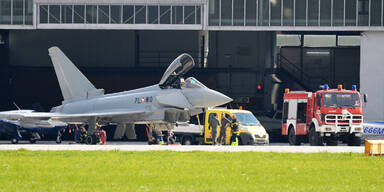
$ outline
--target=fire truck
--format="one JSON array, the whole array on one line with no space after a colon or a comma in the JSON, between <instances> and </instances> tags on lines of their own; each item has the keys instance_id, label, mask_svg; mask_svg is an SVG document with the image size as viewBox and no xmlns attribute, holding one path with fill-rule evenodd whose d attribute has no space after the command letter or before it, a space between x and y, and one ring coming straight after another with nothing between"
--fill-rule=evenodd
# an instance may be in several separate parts
<instances>
[{"instance_id":1,"label":"fire truck","mask_svg":"<svg viewBox=\"0 0 384 192\"><path fill-rule=\"evenodd\" d=\"M315 92L316 93L301 91L291 91L288 89L285 90L283 107L282 122L282 135L288 135L288 140L290 145L299 145L303 142L307 141L314 146L320 146L325 144L329 146L336 146L340 140L346 142L351 146L359 146L361 143L361 138L363 130L363 113L360 93L356 89L356 85L352 85L352 90L347 90L343 89L342 85L338 85L338 89L328 89L328 85L322 85L323 89Z\"/></svg>"}]
</instances>

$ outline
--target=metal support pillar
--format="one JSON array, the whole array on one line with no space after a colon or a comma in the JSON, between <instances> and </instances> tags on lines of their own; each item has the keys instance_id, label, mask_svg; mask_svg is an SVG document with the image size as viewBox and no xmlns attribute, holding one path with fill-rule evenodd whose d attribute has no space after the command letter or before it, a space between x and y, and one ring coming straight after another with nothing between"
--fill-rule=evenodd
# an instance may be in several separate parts
<instances>
[{"instance_id":1,"label":"metal support pillar","mask_svg":"<svg viewBox=\"0 0 384 192\"><path fill-rule=\"evenodd\" d=\"M303 62L304 52L304 34L301 34L300 43L300 80L303 81L304 61Z\"/></svg>"},{"instance_id":2,"label":"metal support pillar","mask_svg":"<svg viewBox=\"0 0 384 192\"><path fill-rule=\"evenodd\" d=\"M207 31L199 31L198 36L199 36L198 41L198 45L199 55L198 53L199 67L202 68L206 68L207 66L208 59L209 45L209 32Z\"/></svg>"}]
</instances>

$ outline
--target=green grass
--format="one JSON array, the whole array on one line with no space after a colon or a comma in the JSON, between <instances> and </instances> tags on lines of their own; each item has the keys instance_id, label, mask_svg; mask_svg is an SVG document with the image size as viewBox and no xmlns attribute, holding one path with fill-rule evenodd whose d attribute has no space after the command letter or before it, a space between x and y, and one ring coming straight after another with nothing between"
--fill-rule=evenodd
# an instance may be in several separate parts
<instances>
[{"instance_id":1,"label":"green grass","mask_svg":"<svg viewBox=\"0 0 384 192\"><path fill-rule=\"evenodd\" d=\"M0 151L0 191L91 191L226 191L327 191L384 191L384 159L377 157L365 157L361 154L352 154L348 153L340 154L318 153L313 154L287 153L257 153L253 152L235 153L191 152L132 152L110 151L57 151L51 152L18 150L20 151Z\"/></svg>"}]
</instances>

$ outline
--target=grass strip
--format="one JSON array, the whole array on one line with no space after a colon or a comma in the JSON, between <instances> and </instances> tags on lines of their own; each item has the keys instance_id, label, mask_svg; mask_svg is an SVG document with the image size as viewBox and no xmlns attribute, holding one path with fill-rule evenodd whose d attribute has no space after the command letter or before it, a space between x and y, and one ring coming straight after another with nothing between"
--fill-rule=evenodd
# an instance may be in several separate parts
<instances>
[{"instance_id":1,"label":"grass strip","mask_svg":"<svg viewBox=\"0 0 384 192\"><path fill-rule=\"evenodd\" d=\"M366 157L362 154L348 153L335 154L327 153L278 153L244 152L235 153L219 152L182 152L160 151L139 152L107 151L35 151L19 150L17 151L0 151L0 191L327 191L384 191L384 160L380 157Z\"/></svg>"}]
</instances>

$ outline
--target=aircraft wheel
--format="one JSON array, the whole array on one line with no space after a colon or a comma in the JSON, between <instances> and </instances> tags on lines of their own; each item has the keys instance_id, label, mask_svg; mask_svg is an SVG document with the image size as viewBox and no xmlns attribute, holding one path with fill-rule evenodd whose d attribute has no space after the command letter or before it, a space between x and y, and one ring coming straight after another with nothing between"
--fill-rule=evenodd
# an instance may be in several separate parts
<instances>
[{"instance_id":1,"label":"aircraft wheel","mask_svg":"<svg viewBox=\"0 0 384 192\"><path fill-rule=\"evenodd\" d=\"M17 144L19 140L15 138L14 137L11 141L12 144Z\"/></svg>"},{"instance_id":2,"label":"aircraft wheel","mask_svg":"<svg viewBox=\"0 0 384 192\"><path fill-rule=\"evenodd\" d=\"M98 135L92 135L93 141L92 145L93 144L94 145L99 143L100 141L100 136Z\"/></svg>"},{"instance_id":3,"label":"aircraft wheel","mask_svg":"<svg viewBox=\"0 0 384 192\"><path fill-rule=\"evenodd\" d=\"M168 142L166 143L171 144L175 144L176 142L174 138L172 137L168 137Z\"/></svg>"},{"instance_id":4,"label":"aircraft wheel","mask_svg":"<svg viewBox=\"0 0 384 192\"><path fill-rule=\"evenodd\" d=\"M57 137L56 142L57 144L61 144L62 140L61 137Z\"/></svg>"},{"instance_id":5,"label":"aircraft wheel","mask_svg":"<svg viewBox=\"0 0 384 192\"><path fill-rule=\"evenodd\" d=\"M29 140L31 144L35 144L36 142L36 140L32 138Z\"/></svg>"},{"instance_id":6,"label":"aircraft wheel","mask_svg":"<svg viewBox=\"0 0 384 192\"><path fill-rule=\"evenodd\" d=\"M153 138L148 140L148 145L153 145L158 144L159 141L156 139Z\"/></svg>"},{"instance_id":7,"label":"aircraft wheel","mask_svg":"<svg viewBox=\"0 0 384 192\"><path fill-rule=\"evenodd\" d=\"M100 140L100 139L101 138L96 135L88 135L86 138L85 143L88 145L93 145L97 144Z\"/></svg>"},{"instance_id":8,"label":"aircraft wheel","mask_svg":"<svg viewBox=\"0 0 384 192\"><path fill-rule=\"evenodd\" d=\"M88 146L89 145L93 144L93 137L91 136L87 136L85 142Z\"/></svg>"},{"instance_id":9,"label":"aircraft wheel","mask_svg":"<svg viewBox=\"0 0 384 192\"><path fill-rule=\"evenodd\" d=\"M300 139L296 136L294 128L291 128L289 131L288 136L288 140L290 145L300 145Z\"/></svg>"}]
</instances>

